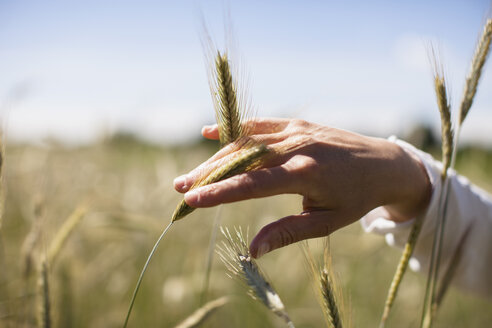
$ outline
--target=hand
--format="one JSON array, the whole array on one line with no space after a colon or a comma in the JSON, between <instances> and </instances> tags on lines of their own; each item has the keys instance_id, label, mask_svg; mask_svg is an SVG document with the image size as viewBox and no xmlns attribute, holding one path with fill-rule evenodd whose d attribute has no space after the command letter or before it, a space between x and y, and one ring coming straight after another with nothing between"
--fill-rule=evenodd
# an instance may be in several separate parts
<instances>
[{"instance_id":1,"label":"hand","mask_svg":"<svg viewBox=\"0 0 492 328\"><path fill-rule=\"evenodd\" d=\"M368 137L341 130L294 119L259 119L248 123L252 128L252 138L267 145L273 150L273 155L260 170L244 173L219 182L191 190L188 189L199 176L199 172L210 169L228 160L235 147L225 147L196 169L174 181L175 190L185 193L185 202L194 208L207 207L248 199L288 193L303 195L303 213L283 218L262 228L250 244L251 255L257 258L270 251L304 239L325 236L357 220L369 211L384 205L392 220L400 222L413 218L427 207L431 191L430 183L425 170L419 160L396 145L384 139ZM203 127L202 135L210 139L218 139L218 129L216 125Z\"/></svg>"}]
</instances>

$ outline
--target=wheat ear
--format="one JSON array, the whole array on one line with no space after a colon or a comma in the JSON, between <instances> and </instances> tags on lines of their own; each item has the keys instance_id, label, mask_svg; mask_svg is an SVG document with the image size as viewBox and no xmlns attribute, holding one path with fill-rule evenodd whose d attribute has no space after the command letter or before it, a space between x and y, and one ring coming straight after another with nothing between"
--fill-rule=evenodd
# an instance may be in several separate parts
<instances>
[{"instance_id":1,"label":"wheat ear","mask_svg":"<svg viewBox=\"0 0 492 328\"><path fill-rule=\"evenodd\" d=\"M492 38L492 19L488 19L486 23L481 37L477 45L475 53L471 63L470 72L466 79L466 81L462 101L460 105L458 125L461 125L465 119L472 105L473 101L478 85L481 76L482 70L488 56L489 51Z\"/></svg>"},{"instance_id":2,"label":"wheat ear","mask_svg":"<svg viewBox=\"0 0 492 328\"><path fill-rule=\"evenodd\" d=\"M229 229L221 227L221 231L226 240L221 245L217 247L217 252L222 261L225 265L230 273L230 278L236 278L243 283L249 288L249 295L254 299L259 301L263 304L273 313L285 321L288 327L293 328L294 325L289 317L279 296L267 280L255 261L250 255L248 245L241 229L235 229L234 238L230 233Z\"/></svg>"},{"instance_id":3,"label":"wheat ear","mask_svg":"<svg viewBox=\"0 0 492 328\"><path fill-rule=\"evenodd\" d=\"M322 310L327 327L332 328L339 328L344 327L341 312L343 308L343 300L341 291L338 287L332 268L332 262L329 237L326 237L324 244L323 259L323 264L319 265L315 260L311 252L307 241L301 243L301 250L308 267L311 277L315 283L315 289L317 296L318 302Z\"/></svg>"},{"instance_id":4,"label":"wheat ear","mask_svg":"<svg viewBox=\"0 0 492 328\"><path fill-rule=\"evenodd\" d=\"M204 323L208 317L212 314L217 310L229 302L228 297L224 296L209 302L204 305L198 309L194 312L182 322L174 328L192 328L197 327Z\"/></svg>"},{"instance_id":5,"label":"wheat ear","mask_svg":"<svg viewBox=\"0 0 492 328\"><path fill-rule=\"evenodd\" d=\"M266 155L270 150L264 145L260 144L261 145L256 145L249 148L241 149L236 157L226 164L215 169L202 180L196 183L192 188L203 186L226 179L235 175L255 169L260 165L262 157ZM172 222L176 221L183 218L195 210L183 200L177 207L172 216Z\"/></svg>"},{"instance_id":6,"label":"wheat ear","mask_svg":"<svg viewBox=\"0 0 492 328\"><path fill-rule=\"evenodd\" d=\"M215 69L214 74L209 75L209 80L215 112L216 120L218 126L220 143L222 147L243 137L247 130L243 126L243 121L247 113L247 109L237 95L238 85L231 72L229 60L227 53L222 54L218 50L214 65ZM205 271L205 276L203 288L200 298L200 305L206 300L208 289L217 235L221 220L221 207L220 207L214 219L211 232Z\"/></svg>"},{"instance_id":7,"label":"wheat ear","mask_svg":"<svg viewBox=\"0 0 492 328\"><path fill-rule=\"evenodd\" d=\"M453 132L451 120L451 116L449 102L447 98L446 86L442 71L436 69L435 80L435 88L441 120L442 159L443 165L441 175L441 184L442 186L439 198L437 218L437 226L434 232L434 238L424 299L424 304L421 321L421 326L426 327L431 327L433 318L432 311L434 296L437 283L441 249L444 236L444 231L446 219L446 202L448 191L448 170L451 166L456 149L453 142Z\"/></svg>"},{"instance_id":8,"label":"wheat ear","mask_svg":"<svg viewBox=\"0 0 492 328\"><path fill-rule=\"evenodd\" d=\"M38 302L38 310L37 317L38 327L47 328L51 328L51 317L50 310L51 306L50 299L49 287L48 274L48 264L45 257L43 257L40 262L38 270L38 290L37 294Z\"/></svg>"},{"instance_id":9,"label":"wheat ear","mask_svg":"<svg viewBox=\"0 0 492 328\"><path fill-rule=\"evenodd\" d=\"M233 79L230 68L228 57L226 53L222 55L218 50L215 63L216 71L217 94L215 104L216 119L219 129L219 135L221 146L223 146L235 141L243 135L242 130L241 113L239 109L237 96L236 93L237 87Z\"/></svg>"}]
</instances>

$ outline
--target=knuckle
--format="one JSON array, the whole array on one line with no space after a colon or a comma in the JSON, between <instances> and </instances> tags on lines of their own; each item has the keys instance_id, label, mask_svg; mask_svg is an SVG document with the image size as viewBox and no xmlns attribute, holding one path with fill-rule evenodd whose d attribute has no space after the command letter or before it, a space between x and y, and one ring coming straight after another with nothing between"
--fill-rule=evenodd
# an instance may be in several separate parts
<instances>
[{"instance_id":1,"label":"knuckle","mask_svg":"<svg viewBox=\"0 0 492 328\"><path fill-rule=\"evenodd\" d=\"M306 127L310 124L306 121L301 119L294 119L291 121L291 125L295 127L299 127L304 128L302 127Z\"/></svg>"}]
</instances>

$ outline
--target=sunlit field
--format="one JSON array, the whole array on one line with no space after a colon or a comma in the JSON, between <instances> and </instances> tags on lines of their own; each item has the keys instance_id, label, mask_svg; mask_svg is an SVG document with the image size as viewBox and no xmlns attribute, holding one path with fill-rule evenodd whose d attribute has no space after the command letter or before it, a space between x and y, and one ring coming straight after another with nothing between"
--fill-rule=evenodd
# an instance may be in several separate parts
<instances>
[{"instance_id":1,"label":"sunlit field","mask_svg":"<svg viewBox=\"0 0 492 328\"><path fill-rule=\"evenodd\" d=\"M32 145L6 144L3 188L5 193L4 213L0 237L0 327L35 327L43 297L38 286L40 260L46 256L52 240L65 220L79 207L87 210L48 267L49 302L52 327L122 327L133 288L150 249L182 196L171 187L173 178L191 169L209 157L219 147L214 143L203 142L191 145L168 148L148 144L121 133L92 145L75 148L66 148L55 142ZM213 221L218 212L217 208L198 210L174 225L161 244L146 274L129 323L129 327L174 327L200 306L200 295L203 288L209 240ZM377 327L389 285L401 252L385 245L384 238L363 233L360 224L356 223L333 234L332 245L334 267L344 292L346 303L350 303L353 327ZM259 263L281 297L296 327L321 327L325 325L299 245L292 245L264 256ZM247 295L243 286L228 278L223 265L215 255L207 301L226 295L230 301L209 316L203 327L283 327L284 323ZM301 210L300 196L286 195L222 206L221 225L249 228L251 238L266 223ZM435 327L488 327L492 319L489 303L451 289L439 313ZM409 271L406 275L388 323L388 327L415 327L419 323L425 282L424 277ZM479 185L492 191L492 154L481 149L467 149L458 159L458 169ZM315 253L321 250L321 241L313 240L311 245Z\"/></svg>"}]
</instances>

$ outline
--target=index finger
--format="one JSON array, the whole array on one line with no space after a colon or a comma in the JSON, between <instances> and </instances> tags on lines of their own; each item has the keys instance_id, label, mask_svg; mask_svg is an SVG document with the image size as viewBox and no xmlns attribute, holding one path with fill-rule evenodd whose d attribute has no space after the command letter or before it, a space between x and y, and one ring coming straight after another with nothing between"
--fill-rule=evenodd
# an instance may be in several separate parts
<instances>
[{"instance_id":1,"label":"index finger","mask_svg":"<svg viewBox=\"0 0 492 328\"><path fill-rule=\"evenodd\" d=\"M284 166L277 166L270 168L266 168L237 175L227 179L188 191L185 195L185 200L188 205L195 208L215 206L222 203L229 203L248 199L265 197L279 194L292 193L296 193L296 180Z\"/></svg>"},{"instance_id":2,"label":"index finger","mask_svg":"<svg viewBox=\"0 0 492 328\"><path fill-rule=\"evenodd\" d=\"M247 131L246 135L265 134L274 133L279 132L284 130L291 120L282 118L255 118L247 121L243 123L243 128ZM201 132L204 137L208 139L217 140L219 139L219 135L218 124L208 125L203 127Z\"/></svg>"}]
</instances>

